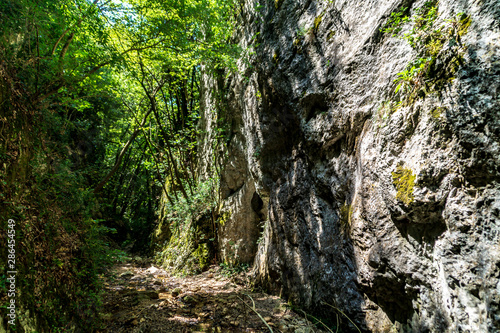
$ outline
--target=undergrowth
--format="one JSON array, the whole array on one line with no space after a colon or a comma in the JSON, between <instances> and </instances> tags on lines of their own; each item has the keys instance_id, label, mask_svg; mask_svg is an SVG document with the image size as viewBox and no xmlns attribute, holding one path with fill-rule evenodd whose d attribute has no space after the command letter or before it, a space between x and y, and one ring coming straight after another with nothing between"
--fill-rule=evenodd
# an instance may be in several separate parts
<instances>
[{"instance_id":1,"label":"undergrowth","mask_svg":"<svg viewBox=\"0 0 500 333\"><path fill-rule=\"evenodd\" d=\"M0 82L11 80L10 86L0 84L0 111L5 117L0 120L0 230L7 230L7 222L10 218L15 221L16 316L16 328L24 329L20 320L31 325L27 330L34 329L45 332L59 332L75 330L91 332L99 328L99 323L96 319L101 306L101 286L99 275L105 266L113 261L114 254L109 250L105 236L114 230L106 227L95 217L100 208L88 186L85 170L79 170L67 152L70 146L69 121L59 113L40 106L36 108L25 101L26 96L21 93L22 87L14 70L3 68ZM0 286L1 315L5 319L5 284ZM0 275L6 275L7 261L0 261ZM5 259L7 246L1 246L0 255Z\"/></svg>"},{"instance_id":2,"label":"undergrowth","mask_svg":"<svg viewBox=\"0 0 500 333\"><path fill-rule=\"evenodd\" d=\"M168 229L171 234L160 246L155 255L156 261L165 268L169 268L174 273L184 275L198 273L206 268L210 264L210 260L213 255L214 231L214 212L217 202L217 194L218 179L213 178L199 184L197 188L193 190L193 194L187 201L184 197L179 198L172 203L167 203L159 214L161 219L160 225L168 225Z\"/></svg>"},{"instance_id":3,"label":"undergrowth","mask_svg":"<svg viewBox=\"0 0 500 333\"><path fill-rule=\"evenodd\" d=\"M93 209L97 209L91 190L85 189L81 178L63 161L54 165L52 171L41 161L33 158L31 168L33 172L26 182L29 193L23 183L3 182L1 188L6 205L0 214L3 230L5 220L12 219L16 221L16 261L17 277L16 284L18 308L24 310L19 312L19 317L29 315L39 329L49 332L59 332L76 329L91 331L99 328L99 323L95 318L101 307L101 286L99 275L105 267L113 261L118 253L110 251L104 237L113 230L102 225L100 221L92 218ZM7 268L2 266L2 272Z\"/></svg>"},{"instance_id":4,"label":"undergrowth","mask_svg":"<svg viewBox=\"0 0 500 333\"><path fill-rule=\"evenodd\" d=\"M243 272L247 272L249 268L249 264L244 263L242 264L219 263L220 269L219 273L224 276L226 277L230 277L234 275L236 275Z\"/></svg>"},{"instance_id":5,"label":"undergrowth","mask_svg":"<svg viewBox=\"0 0 500 333\"><path fill-rule=\"evenodd\" d=\"M434 0L425 2L422 7L416 8L412 17L406 15L407 8L403 8L397 12L392 13L390 18L380 31L406 40L415 51L416 57L408 63L405 69L399 73L394 81L396 85L394 92L403 104L407 105L431 92L440 93L444 86L452 81L458 69L464 62L463 57L467 48L462 42L461 37L466 34L471 23L470 17L463 13L459 13L454 17L439 24L438 1ZM410 25L409 31L403 33L406 24Z\"/></svg>"}]
</instances>

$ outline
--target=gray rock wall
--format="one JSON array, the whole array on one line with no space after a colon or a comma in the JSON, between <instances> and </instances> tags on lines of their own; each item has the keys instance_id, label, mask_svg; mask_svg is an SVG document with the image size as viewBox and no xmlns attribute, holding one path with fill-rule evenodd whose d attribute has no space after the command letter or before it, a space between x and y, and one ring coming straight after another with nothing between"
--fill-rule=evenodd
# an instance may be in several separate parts
<instances>
[{"instance_id":1,"label":"gray rock wall","mask_svg":"<svg viewBox=\"0 0 500 333\"><path fill-rule=\"evenodd\" d=\"M392 13L406 6L410 15L423 6L423 1L400 0L342 1L281 0L262 2L246 0L240 7L238 42L248 51L239 64L239 71L216 89L224 89L230 134L221 185L227 219L219 232L220 250L223 255L239 256L240 261L254 261L255 277L260 284L289 298L293 303L330 318L340 317L345 327L355 328L337 309L342 310L361 330L376 332L500 332L500 3L496 0L440 0L435 26L456 24L456 28L443 45L433 66L433 81L424 76L426 89L405 100L404 93L395 94L395 80L411 61L421 56L406 40L381 32ZM460 21L448 21L463 12L470 17L470 26L459 36ZM207 107L213 101L208 92L205 97ZM206 113L205 124L216 121ZM206 92L214 88L207 77ZM411 24L407 22L402 32L409 31ZM454 61L453 52L463 52Z\"/></svg>"}]
</instances>

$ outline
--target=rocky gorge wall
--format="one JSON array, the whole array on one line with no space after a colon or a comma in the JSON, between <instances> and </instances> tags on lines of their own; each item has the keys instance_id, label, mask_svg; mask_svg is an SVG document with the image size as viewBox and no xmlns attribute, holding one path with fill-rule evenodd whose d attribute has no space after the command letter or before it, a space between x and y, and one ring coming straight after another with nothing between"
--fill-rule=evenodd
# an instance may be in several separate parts
<instances>
[{"instance_id":1,"label":"rocky gorge wall","mask_svg":"<svg viewBox=\"0 0 500 333\"><path fill-rule=\"evenodd\" d=\"M222 216L219 232L219 252L227 261L252 262L257 283L326 318L339 318L347 331L355 329L350 319L364 332L500 332L500 3L496 0L442 0L437 3L407 0L258 1L244 0L239 8L237 41L246 52L238 64L238 72L224 80L205 73L202 81L204 113L200 124L207 134L201 148L201 170L207 170L216 151L208 143L217 122L223 120L228 132L221 176ZM218 119L214 109L220 96L224 96L224 119ZM395 25L396 13L422 18ZM436 4L436 17L427 10Z\"/></svg>"}]
</instances>

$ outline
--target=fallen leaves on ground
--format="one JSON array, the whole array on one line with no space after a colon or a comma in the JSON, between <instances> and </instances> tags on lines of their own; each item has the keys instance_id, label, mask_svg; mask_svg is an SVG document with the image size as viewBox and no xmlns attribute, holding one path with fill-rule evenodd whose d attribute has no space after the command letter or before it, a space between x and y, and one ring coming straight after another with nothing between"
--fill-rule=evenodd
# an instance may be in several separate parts
<instances>
[{"instance_id":1,"label":"fallen leaves on ground","mask_svg":"<svg viewBox=\"0 0 500 333\"><path fill-rule=\"evenodd\" d=\"M214 266L204 273L195 276L181 277L174 276L142 259L138 259L114 266L102 278L105 286L104 307L101 317L103 324L102 332L268 332L287 332L301 333L324 332L313 325L303 317L290 310L284 301L277 297L263 293L251 292L248 286L248 279L244 272L232 277L221 276L218 268Z\"/></svg>"}]
</instances>

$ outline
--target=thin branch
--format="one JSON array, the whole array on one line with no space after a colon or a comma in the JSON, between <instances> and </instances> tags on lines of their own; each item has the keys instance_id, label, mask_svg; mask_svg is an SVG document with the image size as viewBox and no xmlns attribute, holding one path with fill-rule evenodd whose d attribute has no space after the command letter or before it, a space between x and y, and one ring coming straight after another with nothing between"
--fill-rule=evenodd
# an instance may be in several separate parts
<instances>
[{"instance_id":1,"label":"thin branch","mask_svg":"<svg viewBox=\"0 0 500 333\"><path fill-rule=\"evenodd\" d=\"M73 31L68 38L65 44L62 49L59 57L61 62L66 54L73 39L75 34Z\"/></svg>"},{"instance_id":2,"label":"thin branch","mask_svg":"<svg viewBox=\"0 0 500 333\"><path fill-rule=\"evenodd\" d=\"M129 148L132 143L140 132L142 127L144 126L146 122L148 117L152 113L152 108L150 108L144 117L141 123L137 129L133 132L130 138L122 149L118 156L114 166L111 170L106 176L94 189L94 193L101 191L104 186L119 168L122 160L125 154Z\"/></svg>"},{"instance_id":3,"label":"thin branch","mask_svg":"<svg viewBox=\"0 0 500 333\"><path fill-rule=\"evenodd\" d=\"M56 93L63 87L68 84L61 78L59 84L51 88L51 84L47 85L51 89L41 96L35 97L35 101L34 104L38 104L47 98ZM110 60L99 64L94 67L77 80L76 83L81 82L86 78L92 75L102 68L114 62ZM141 47L136 46L126 50L121 53L120 56L123 56L133 51L140 51L155 47L160 44L164 40L160 40L155 43ZM171 47L165 46L174 50L179 51L178 49ZM55 80L56 82L60 80ZM73 85L76 87L77 85Z\"/></svg>"},{"instance_id":4,"label":"thin branch","mask_svg":"<svg viewBox=\"0 0 500 333\"><path fill-rule=\"evenodd\" d=\"M87 15L83 15L77 22L69 27L63 32L54 45L50 53L50 56L53 56L59 44L68 32L74 28L75 26L79 26L85 17ZM89 8L90 8L95 5L96 5L99 0L94 0L94 1Z\"/></svg>"}]
</instances>

